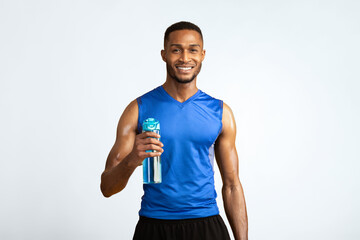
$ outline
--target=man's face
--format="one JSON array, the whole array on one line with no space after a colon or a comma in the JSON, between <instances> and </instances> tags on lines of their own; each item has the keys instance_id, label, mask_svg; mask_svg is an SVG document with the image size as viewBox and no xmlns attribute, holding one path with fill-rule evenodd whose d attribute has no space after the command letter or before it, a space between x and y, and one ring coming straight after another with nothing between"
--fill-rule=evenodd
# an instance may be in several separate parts
<instances>
[{"instance_id":1,"label":"man's face","mask_svg":"<svg viewBox=\"0 0 360 240\"><path fill-rule=\"evenodd\" d=\"M199 73L201 69L201 65L203 60L205 56L205 50L203 50L203 42L201 36L197 31L191 30L177 30L169 34L169 38L164 47L165 49L161 51L162 58L166 62L167 72L168 76L175 80L179 83L188 83L194 80Z\"/></svg>"}]
</instances>

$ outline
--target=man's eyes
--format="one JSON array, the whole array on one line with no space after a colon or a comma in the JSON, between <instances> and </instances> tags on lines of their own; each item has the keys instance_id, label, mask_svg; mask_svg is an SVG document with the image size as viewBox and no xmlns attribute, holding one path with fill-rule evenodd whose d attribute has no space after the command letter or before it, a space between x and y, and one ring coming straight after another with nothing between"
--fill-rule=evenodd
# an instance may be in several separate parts
<instances>
[{"instance_id":1,"label":"man's eyes","mask_svg":"<svg viewBox=\"0 0 360 240\"><path fill-rule=\"evenodd\" d=\"M196 49L190 49L189 52L193 53L197 53L199 51ZM172 52L175 53L179 53L182 51L179 49L173 49Z\"/></svg>"}]
</instances>

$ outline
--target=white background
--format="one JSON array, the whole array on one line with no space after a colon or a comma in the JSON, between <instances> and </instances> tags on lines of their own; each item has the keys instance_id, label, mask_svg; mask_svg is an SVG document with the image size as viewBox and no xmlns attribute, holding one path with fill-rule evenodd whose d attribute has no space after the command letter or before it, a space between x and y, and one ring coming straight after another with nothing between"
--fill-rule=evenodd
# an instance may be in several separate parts
<instances>
[{"instance_id":1,"label":"white background","mask_svg":"<svg viewBox=\"0 0 360 240\"><path fill-rule=\"evenodd\" d=\"M228 103L234 112L238 128L237 143L240 165L240 178L244 188L248 211L250 240L273 239L279 240L360 239L359 149L360 117L359 97L360 7L359 1L341 0L313 0L291 1L284 0L224 1L121 1L117 0L87 1L37 1L0 0L0 105L1 109L0 140L0 191L0 239L131 239L138 217L142 192L141 167L136 170L124 191L106 200L100 192L100 178L108 154L115 140L117 122L127 104L137 97L163 83L166 75L165 65L160 58L164 32L170 24L183 20L192 21L202 28L207 53L198 81L198 88ZM216 187L222 216L226 219L222 206L220 174L216 167Z\"/></svg>"}]
</instances>

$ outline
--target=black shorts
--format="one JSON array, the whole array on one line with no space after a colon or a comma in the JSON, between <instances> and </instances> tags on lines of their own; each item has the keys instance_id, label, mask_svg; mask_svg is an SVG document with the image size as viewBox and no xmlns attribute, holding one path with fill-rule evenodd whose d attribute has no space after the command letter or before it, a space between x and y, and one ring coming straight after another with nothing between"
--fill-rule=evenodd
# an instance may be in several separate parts
<instances>
[{"instance_id":1,"label":"black shorts","mask_svg":"<svg viewBox=\"0 0 360 240\"><path fill-rule=\"evenodd\" d=\"M217 215L208 217L192 219L176 220L166 220L149 218L141 216L137 224L134 235L133 240L230 240L229 233L225 225L223 220L220 215Z\"/></svg>"}]
</instances>

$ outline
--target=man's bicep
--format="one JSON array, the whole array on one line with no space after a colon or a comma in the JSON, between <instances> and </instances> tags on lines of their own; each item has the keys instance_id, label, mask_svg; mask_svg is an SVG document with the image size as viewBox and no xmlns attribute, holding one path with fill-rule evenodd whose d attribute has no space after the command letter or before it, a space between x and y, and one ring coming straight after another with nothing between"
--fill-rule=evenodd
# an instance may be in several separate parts
<instances>
[{"instance_id":1,"label":"man's bicep","mask_svg":"<svg viewBox=\"0 0 360 240\"><path fill-rule=\"evenodd\" d=\"M223 181L223 184L234 184L234 182L238 177L238 157L236 148L235 144L236 132L236 126L234 117L230 108L224 103L223 120L223 129L215 144L215 155Z\"/></svg>"},{"instance_id":2,"label":"man's bicep","mask_svg":"<svg viewBox=\"0 0 360 240\"><path fill-rule=\"evenodd\" d=\"M223 136L218 139L218 140L215 146L215 155L216 159L223 181L224 185L235 179L232 179L238 175L238 160L237 151L235 146L236 145L232 143L232 141L228 139L224 136Z\"/></svg>"},{"instance_id":3,"label":"man's bicep","mask_svg":"<svg viewBox=\"0 0 360 240\"><path fill-rule=\"evenodd\" d=\"M108 156L106 164L105 170L108 170L115 166L130 153L133 147L134 142L136 134L138 117L138 107L137 102L138 101L134 100L127 106L119 120L117 128L116 140Z\"/></svg>"}]
</instances>

